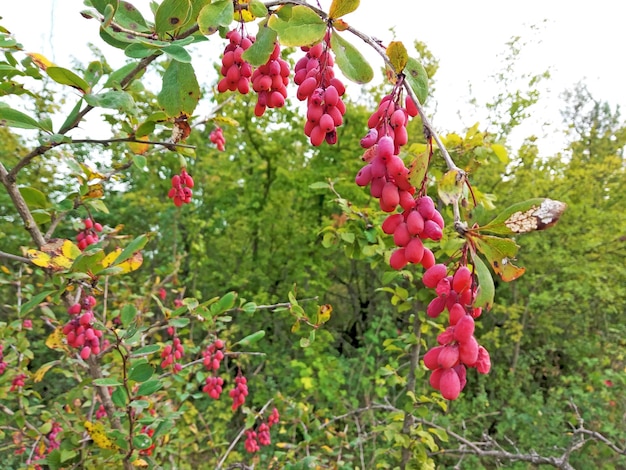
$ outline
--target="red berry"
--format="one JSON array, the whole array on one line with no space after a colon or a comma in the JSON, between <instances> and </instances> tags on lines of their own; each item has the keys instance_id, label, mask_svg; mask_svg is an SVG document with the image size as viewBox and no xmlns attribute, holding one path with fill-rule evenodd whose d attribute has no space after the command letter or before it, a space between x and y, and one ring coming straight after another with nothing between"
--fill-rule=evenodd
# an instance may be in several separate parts
<instances>
[{"instance_id":1,"label":"red berry","mask_svg":"<svg viewBox=\"0 0 626 470\"><path fill-rule=\"evenodd\" d=\"M424 274L422 280L425 286L429 288L435 288L440 280L447 276L447 267L443 264L436 264L427 269Z\"/></svg>"}]
</instances>

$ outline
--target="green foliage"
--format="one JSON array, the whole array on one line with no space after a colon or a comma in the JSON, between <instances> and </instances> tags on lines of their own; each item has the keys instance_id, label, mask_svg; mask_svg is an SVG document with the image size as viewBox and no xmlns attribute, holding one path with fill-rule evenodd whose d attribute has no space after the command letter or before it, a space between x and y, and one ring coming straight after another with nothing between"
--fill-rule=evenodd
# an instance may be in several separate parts
<instances>
[{"instance_id":1,"label":"green foliage","mask_svg":"<svg viewBox=\"0 0 626 470\"><path fill-rule=\"evenodd\" d=\"M363 163L357 150L374 104L346 94L346 120L338 130L338 145L311 148L301 130L306 119L293 103L257 118L251 96L215 94L212 85L198 81L190 46L219 31L222 37L236 18L259 19L260 35L243 57L262 66L278 41L284 46L309 46L328 34L337 65L348 79L360 84L371 81L372 72L340 18L359 8L358 0L334 0L327 16L305 5L268 6L260 2L163 1L153 5L154 21L146 20L129 2L90 0L85 16L99 19L102 41L124 50L129 63L113 71L102 53L75 71L57 66L38 54L25 55L7 31L0 31L0 95L12 97L11 105L0 105L0 176L5 191L0 192L0 362L8 366L0 372L0 454L7 469L44 465L52 469L82 467L196 468L253 465L263 468L430 468L449 467L494 468L502 463L466 444L491 440L507 452L553 456L570 446L581 422L613 443L623 441L624 328L620 319L626 300L623 233L625 125L608 105L596 102L582 86L570 93L564 114L571 127L571 147L562 155L540 159L530 138L518 152L508 152L505 139L539 97L508 91L490 105L500 130L495 137L476 126L440 137L456 166L445 165L419 119L411 121L404 160L419 191L438 195L448 226L440 242L426 242L442 261L461 260L473 268L480 288L473 305L485 307L476 328L495 365L489 377L470 375L461 399L450 404L429 386L427 370L420 361L446 326L425 313L434 293L422 288L421 271L412 266L396 272L387 266L394 241L379 228L386 217L375 198L352 182ZM422 103L432 91L437 62L423 44L415 43L420 60L411 58L402 43L395 43L389 58ZM103 334L102 352L87 355L72 345L63 327L81 322L67 312L89 295L96 297L92 334ZM603 441L592 440L569 456L575 468L622 468L625 460ZM111 110L103 117L110 139L76 141L70 133L94 106ZM244 450L245 431L266 422L275 405L281 420L271 431L272 444L253 455ZM182 166L193 176L193 203L176 208L167 195ZM82 250L72 240L86 229L85 218L103 224L99 239ZM225 395L245 375L250 394L239 408ZM561 205L546 216L545 203L558 200L568 205L556 232L528 233L553 225L563 212ZM211 131L222 126L228 149L222 153L209 144ZM215 376L224 380L222 398L216 401L203 389ZM225 355L217 370L204 364L217 348ZM156 87L142 75L153 62L159 82ZM26 76L45 84L44 92L28 91ZM371 91L371 96L388 93L385 85ZM54 134L51 117L63 123ZM293 62L292 51L283 51L284 58ZM523 462L509 468L532 468Z\"/></svg>"}]
</instances>

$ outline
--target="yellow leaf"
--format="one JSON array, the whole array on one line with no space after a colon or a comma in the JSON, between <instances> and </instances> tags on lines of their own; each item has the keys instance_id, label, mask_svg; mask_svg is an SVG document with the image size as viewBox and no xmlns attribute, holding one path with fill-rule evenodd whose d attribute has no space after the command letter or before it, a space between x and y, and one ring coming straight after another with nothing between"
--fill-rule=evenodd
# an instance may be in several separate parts
<instances>
[{"instance_id":1,"label":"yellow leaf","mask_svg":"<svg viewBox=\"0 0 626 470\"><path fill-rule=\"evenodd\" d=\"M138 467L148 467L148 463L143 459L139 458L132 462L132 464L133 466Z\"/></svg>"},{"instance_id":2,"label":"yellow leaf","mask_svg":"<svg viewBox=\"0 0 626 470\"><path fill-rule=\"evenodd\" d=\"M143 259L141 252L135 252L130 258L119 264L114 267L119 268L118 272L113 274L125 274L136 270L142 265ZM122 250L121 248L115 248L117 249L105 256L105 258L101 261L101 265L106 268L113 264L120 254L121 254Z\"/></svg>"},{"instance_id":3,"label":"yellow leaf","mask_svg":"<svg viewBox=\"0 0 626 470\"><path fill-rule=\"evenodd\" d=\"M349 28L349 24L343 20L342 19L338 19L338 20L333 21L333 25L336 30L339 31L344 31L348 29Z\"/></svg>"},{"instance_id":4,"label":"yellow leaf","mask_svg":"<svg viewBox=\"0 0 626 470\"><path fill-rule=\"evenodd\" d=\"M49 370L56 364L52 363L49 363L42 366L34 373L33 378L34 382L37 383L42 381L44 376L47 372Z\"/></svg>"},{"instance_id":5,"label":"yellow leaf","mask_svg":"<svg viewBox=\"0 0 626 470\"><path fill-rule=\"evenodd\" d=\"M0 270L2 270L5 274L9 275L11 274L9 269L6 266L2 265L1 267L0 265Z\"/></svg>"},{"instance_id":6,"label":"yellow leaf","mask_svg":"<svg viewBox=\"0 0 626 470\"><path fill-rule=\"evenodd\" d=\"M36 53L27 53L28 57L29 55L33 61L38 67L44 71L49 67L52 67L56 65L44 56L42 54Z\"/></svg>"},{"instance_id":7,"label":"yellow leaf","mask_svg":"<svg viewBox=\"0 0 626 470\"><path fill-rule=\"evenodd\" d=\"M84 195L82 197L83 200L93 198L101 198L104 194L103 184L97 183L95 184L89 185L88 192Z\"/></svg>"},{"instance_id":8,"label":"yellow leaf","mask_svg":"<svg viewBox=\"0 0 626 470\"><path fill-rule=\"evenodd\" d=\"M62 327L57 327L48 337L45 342L46 346L52 349L61 349L68 350L63 340L64 339L64 335L62 331ZM46 370L42 373L45 374Z\"/></svg>"},{"instance_id":9,"label":"yellow leaf","mask_svg":"<svg viewBox=\"0 0 626 470\"><path fill-rule=\"evenodd\" d=\"M330 320L332 311L333 309L332 305L328 304L324 304L324 305L319 306L318 310L317 323L321 324L325 323Z\"/></svg>"},{"instance_id":10,"label":"yellow leaf","mask_svg":"<svg viewBox=\"0 0 626 470\"><path fill-rule=\"evenodd\" d=\"M50 269L56 272L66 270L70 268L75 260L81 253L80 249L73 243L69 240L59 239L52 239L51 241L42 246L40 251L32 249L27 251L27 253L34 265Z\"/></svg>"},{"instance_id":11,"label":"yellow leaf","mask_svg":"<svg viewBox=\"0 0 626 470\"><path fill-rule=\"evenodd\" d=\"M144 154L149 150L150 146L150 144L146 144L138 142L128 142L128 145L131 151L135 154L143 155ZM137 137L136 139L140 141L147 141L149 140L148 136L143 136L141 137Z\"/></svg>"},{"instance_id":12,"label":"yellow leaf","mask_svg":"<svg viewBox=\"0 0 626 470\"><path fill-rule=\"evenodd\" d=\"M329 13L330 18L334 19L339 18L343 16L356 10L360 4L360 0L333 0L330 8Z\"/></svg>"},{"instance_id":13,"label":"yellow leaf","mask_svg":"<svg viewBox=\"0 0 626 470\"><path fill-rule=\"evenodd\" d=\"M396 73L400 73L405 67L408 61L409 57L406 48L402 42L398 41L392 41L386 49L386 53Z\"/></svg>"},{"instance_id":14,"label":"yellow leaf","mask_svg":"<svg viewBox=\"0 0 626 470\"><path fill-rule=\"evenodd\" d=\"M99 422L93 423L89 421L85 421L84 426L92 440L97 446L103 449L119 450L119 448L107 435L103 424Z\"/></svg>"},{"instance_id":15,"label":"yellow leaf","mask_svg":"<svg viewBox=\"0 0 626 470\"><path fill-rule=\"evenodd\" d=\"M249 0L237 0L237 6L247 6L244 8L240 9L236 7L233 17L234 21L238 21L249 22L255 20L256 18L250 11L247 7Z\"/></svg>"},{"instance_id":16,"label":"yellow leaf","mask_svg":"<svg viewBox=\"0 0 626 470\"><path fill-rule=\"evenodd\" d=\"M122 250L121 248L116 248L116 249L108 254L102 259L101 264L104 268L106 268L110 266L117 258L120 254L121 254Z\"/></svg>"},{"instance_id":17,"label":"yellow leaf","mask_svg":"<svg viewBox=\"0 0 626 470\"><path fill-rule=\"evenodd\" d=\"M50 263L50 256L43 252L36 250L32 249L27 251L27 254L31 260L33 264L42 267L48 267Z\"/></svg>"},{"instance_id":18,"label":"yellow leaf","mask_svg":"<svg viewBox=\"0 0 626 470\"><path fill-rule=\"evenodd\" d=\"M238 127L239 125L238 121L229 117L222 116L218 116L213 119L213 121L217 124L225 124L229 125L233 127Z\"/></svg>"}]
</instances>

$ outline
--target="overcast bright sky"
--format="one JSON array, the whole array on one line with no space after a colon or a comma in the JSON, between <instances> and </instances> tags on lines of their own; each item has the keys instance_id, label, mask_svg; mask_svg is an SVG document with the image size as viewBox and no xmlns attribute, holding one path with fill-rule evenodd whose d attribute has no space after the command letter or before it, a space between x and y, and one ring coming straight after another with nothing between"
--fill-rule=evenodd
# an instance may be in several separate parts
<instances>
[{"instance_id":1,"label":"overcast bright sky","mask_svg":"<svg viewBox=\"0 0 626 470\"><path fill-rule=\"evenodd\" d=\"M543 153L558 151L563 140L556 129L539 127L537 123L549 120L560 127L559 106L562 91L580 81L585 81L595 98L626 106L624 83L626 40L624 33L624 9L618 1L598 0L593 2L536 0L514 1L490 0L443 0L428 2L416 0L361 0L360 9L344 18L356 28L387 43L393 38L390 28L409 48L416 39L425 42L440 62L433 105L430 110L436 127L444 131L460 131L480 119L467 104L469 85L481 103L492 98L493 84L489 77L502 69L501 56L506 50L505 42L517 34L531 43L523 52L518 68L520 72L539 73L549 69L552 75L544 100L535 112L536 118L518 132L513 144L519 143L522 136L531 133L546 136L541 142ZM82 0L22 0L15 2L0 0L0 23L11 31L28 51L42 53L61 66L71 67L71 56L85 62L92 58L86 43L92 42L100 46L108 57L110 52L115 51L111 64L123 64L124 54L99 41L97 21L84 19L79 13L84 7ZM148 11L149 0L130 1L142 11ZM321 0L322 6L327 7L331 0ZM354 37L353 43L364 49ZM381 66L379 62L373 65L377 69Z\"/></svg>"}]
</instances>

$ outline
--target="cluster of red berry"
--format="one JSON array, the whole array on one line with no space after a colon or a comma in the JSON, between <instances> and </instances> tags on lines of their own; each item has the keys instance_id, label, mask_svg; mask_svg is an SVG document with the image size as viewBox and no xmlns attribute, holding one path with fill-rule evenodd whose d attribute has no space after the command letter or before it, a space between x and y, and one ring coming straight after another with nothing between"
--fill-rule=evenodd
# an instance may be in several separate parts
<instances>
[{"instance_id":1,"label":"cluster of red berry","mask_svg":"<svg viewBox=\"0 0 626 470\"><path fill-rule=\"evenodd\" d=\"M99 237L98 233L102 232L103 228L101 224L96 222L91 218L87 218L83 220L84 229L79 232L76 236L77 246L82 252L87 247L98 242L99 241Z\"/></svg>"},{"instance_id":2,"label":"cluster of red berry","mask_svg":"<svg viewBox=\"0 0 626 470\"><path fill-rule=\"evenodd\" d=\"M221 362L224 358L224 354L223 350L224 346L224 342L218 338L217 340L207 346L203 352L203 363L207 370L211 370L216 371L219 369Z\"/></svg>"},{"instance_id":3,"label":"cluster of red berry","mask_svg":"<svg viewBox=\"0 0 626 470\"><path fill-rule=\"evenodd\" d=\"M427 308L427 315L435 319L447 308L449 315L449 327L436 338L439 345L430 349L424 356L424 362L427 368L432 371L430 382L434 388L440 390L444 398L452 400L457 398L466 384L466 367L476 368L479 373L485 374L489 372L491 364L489 355L486 349L479 345L474 335L475 326L474 319L481 315L482 309L472 307L477 292L472 273L467 266L462 265L457 268L453 275L448 275L445 264L436 264L425 271L422 280L425 286L436 290L437 297L431 301Z\"/></svg>"},{"instance_id":4,"label":"cluster of red berry","mask_svg":"<svg viewBox=\"0 0 626 470\"><path fill-rule=\"evenodd\" d=\"M413 207L405 208L402 213L393 214L387 217L382 225L382 230L388 234L393 234L394 244L398 247L391 255L389 262L394 269L401 269L409 263L421 264L426 270L435 264L435 258L431 250L422 243L428 239L437 241L442 238L444 223L443 217L435 207L432 199L428 196L422 196L415 199Z\"/></svg>"},{"instance_id":5,"label":"cluster of red berry","mask_svg":"<svg viewBox=\"0 0 626 470\"><path fill-rule=\"evenodd\" d=\"M225 357L223 352L224 344L223 340L217 339L213 343L209 344L203 352L203 363L206 369L215 373L220 368L221 362ZM219 399L223 390L224 380L215 374L214 376L208 376L205 380L205 384L203 387L203 392L207 393L212 399Z\"/></svg>"},{"instance_id":6,"label":"cluster of red berry","mask_svg":"<svg viewBox=\"0 0 626 470\"><path fill-rule=\"evenodd\" d=\"M191 176L187 173L186 169L182 168L179 174L173 176L171 180L172 186L168 193L168 197L173 200L175 205L179 207L186 203L191 203L192 192L191 188L194 188L194 181Z\"/></svg>"},{"instance_id":7,"label":"cluster of red berry","mask_svg":"<svg viewBox=\"0 0 626 470\"><path fill-rule=\"evenodd\" d=\"M242 58L243 53L251 46L254 41L254 37L250 36L244 36L243 31L243 25L240 25L239 29L233 29L226 34L226 37L229 41L223 52L222 61L222 66L220 72L223 78L218 83L218 90L221 94L227 91L238 91L242 94L247 94L249 90L250 79L252 75L252 66Z\"/></svg>"},{"instance_id":8,"label":"cluster of red berry","mask_svg":"<svg viewBox=\"0 0 626 470\"><path fill-rule=\"evenodd\" d=\"M19 374L13 378L10 390L12 392L19 388L23 387L25 383L25 379L27 378L27 375L26 375L22 373Z\"/></svg>"},{"instance_id":9,"label":"cluster of red berry","mask_svg":"<svg viewBox=\"0 0 626 470\"><path fill-rule=\"evenodd\" d=\"M256 116L262 116L267 108L279 108L283 107L287 96L287 86L289 82L290 69L288 63L280 57L280 45L275 43L274 48L267 62L254 70L251 78L253 90L257 93L257 103L254 111Z\"/></svg>"},{"instance_id":10,"label":"cluster of red berry","mask_svg":"<svg viewBox=\"0 0 626 470\"><path fill-rule=\"evenodd\" d=\"M70 321L64 325L62 332L66 335L66 340L69 345L76 348L81 348L80 353L81 358L85 360L89 358L91 354L99 354L101 350L100 339L104 333L100 330L93 328L94 315L93 308L96 304L96 299L92 296L86 296L80 302L69 307L68 312L72 317Z\"/></svg>"},{"instance_id":11,"label":"cluster of red berry","mask_svg":"<svg viewBox=\"0 0 626 470\"><path fill-rule=\"evenodd\" d=\"M301 101L307 100L307 119L304 130L312 145L319 146L324 141L331 145L336 143L337 139L336 128L342 124L346 108L341 97L345 94L345 87L341 81L335 77L333 67L334 61L330 53L330 36L326 34L324 41L311 47L301 47L305 54L295 65L294 83L298 85L296 97Z\"/></svg>"},{"instance_id":12,"label":"cluster of red berry","mask_svg":"<svg viewBox=\"0 0 626 470\"><path fill-rule=\"evenodd\" d=\"M209 136L211 142L216 145L217 149L220 151L225 151L225 140L222 128L218 126L212 130Z\"/></svg>"},{"instance_id":13,"label":"cluster of red berry","mask_svg":"<svg viewBox=\"0 0 626 470\"><path fill-rule=\"evenodd\" d=\"M184 353L184 347L178 337L174 337L171 344L166 345L163 349L161 353L162 362L160 367L164 369L173 364L173 369L175 373L179 372L182 368L182 365L178 362L182 357Z\"/></svg>"},{"instance_id":14,"label":"cluster of red berry","mask_svg":"<svg viewBox=\"0 0 626 470\"><path fill-rule=\"evenodd\" d=\"M247 380L245 376L241 375L237 375L235 378L235 384L234 388L230 390L229 395L233 401L231 409L234 411L245 403L245 399L248 394Z\"/></svg>"},{"instance_id":15,"label":"cluster of red berry","mask_svg":"<svg viewBox=\"0 0 626 470\"><path fill-rule=\"evenodd\" d=\"M245 430L246 438L244 445L247 452L252 453L258 452L260 450L260 446L267 446L271 444L270 428L279 422L279 414L277 409L274 407L271 414L268 418L267 423L263 422L257 427L256 431L253 429L249 429Z\"/></svg>"}]
</instances>

